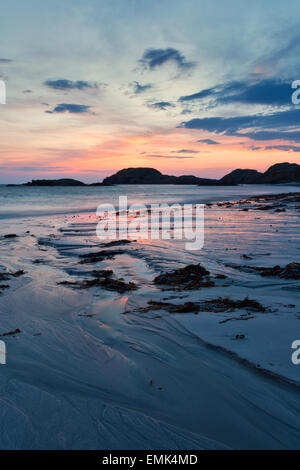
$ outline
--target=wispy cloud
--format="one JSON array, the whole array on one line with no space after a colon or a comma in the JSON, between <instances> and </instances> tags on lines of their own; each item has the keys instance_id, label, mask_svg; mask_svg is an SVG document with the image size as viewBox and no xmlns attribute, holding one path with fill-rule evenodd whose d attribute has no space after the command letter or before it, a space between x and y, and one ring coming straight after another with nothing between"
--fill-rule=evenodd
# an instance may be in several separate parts
<instances>
[{"instance_id":1,"label":"wispy cloud","mask_svg":"<svg viewBox=\"0 0 300 470\"><path fill-rule=\"evenodd\" d=\"M178 50L173 48L158 49L148 48L144 53L142 59L139 60L139 62L144 68L152 70L165 64L169 62L173 62L181 69L188 69L194 67L195 63L187 60L185 56Z\"/></svg>"},{"instance_id":2,"label":"wispy cloud","mask_svg":"<svg viewBox=\"0 0 300 470\"><path fill-rule=\"evenodd\" d=\"M295 152L300 152L300 147L292 145L275 145L273 146L269 146L265 147L265 149L270 150L290 151Z\"/></svg>"},{"instance_id":3,"label":"wispy cloud","mask_svg":"<svg viewBox=\"0 0 300 470\"><path fill-rule=\"evenodd\" d=\"M165 110L172 107L174 108L176 106L173 103L169 102L161 101L163 102L150 103L149 102L148 107L153 108L159 110Z\"/></svg>"},{"instance_id":4,"label":"wispy cloud","mask_svg":"<svg viewBox=\"0 0 300 470\"><path fill-rule=\"evenodd\" d=\"M216 88L209 88L189 95L185 95L180 97L179 100L181 102L192 101L197 100L201 100L205 98L210 97L216 94Z\"/></svg>"},{"instance_id":5,"label":"wispy cloud","mask_svg":"<svg viewBox=\"0 0 300 470\"><path fill-rule=\"evenodd\" d=\"M207 144L210 145L219 145L220 143L214 140L210 139L201 139L196 142Z\"/></svg>"},{"instance_id":6,"label":"wispy cloud","mask_svg":"<svg viewBox=\"0 0 300 470\"><path fill-rule=\"evenodd\" d=\"M147 157L155 158L172 159L190 159L195 157L189 156L178 156L162 155L158 155L155 154L151 155L147 155Z\"/></svg>"},{"instance_id":7,"label":"wispy cloud","mask_svg":"<svg viewBox=\"0 0 300 470\"><path fill-rule=\"evenodd\" d=\"M291 142L300 142L300 135L299 131L283 131L279 130L277 131L267 130L263 130L261 131L258 130L254 131L241 134L236 134L240 136L245 136L250 138L256 141L262 141L283 140Z\"/></svg>"},{"instance_id":8,"label":"wispy cloud","mask_svg":"<svg viewBox=\"0 0 300 470\"><path fill-rule=\"evenodd\" d=\"M73 81L65 79L60 79L56 80L45 80L44 85L50 88L57 90L65 91L72 90L77 90L94 89L98 88L98 84L87 81L77 80L78 81Z\"/></svg>"},{"instance_id":9,"label":"wispy cloud","mask_svg":"<svg viewBox=\"0 0 300 470\"><path fill-rule=\"evenodd\" d=\"M242 103L250 105L286 106L291 104L291 93L292 95L291 85L292 81L283 81L275 79L264 79L257 81L250 80L242 81L233 81L218 85L214 87L203 90L193 94L181 96L179 99L180 102L199 101L207 99L212 100L212 106L237 103Z\"/></svg>"},{"instance_id":10,"label":"wispy cloud","mask_svg":"<svg viewBox=\"0 0 300 470\"><path fill-rule=\"evenodd\" d=\"M44 111L49 114L58 113L69 113L74 114L89 113L91 108L91 107L86 105L72 104L59 104L51 111Z\"/></svg>"},{"instance_id":11,"label":"wispy cloud","mask_svg":"<svg viewBox=\"0 0 300 470\"><path fill-rule=\"evenodd\" d=\"M288 27L280 31L276 31L276 32L270 45L270 51L262 56L256 61L255 66L256 68L264 70L278 70L278 66L282 63L281 66L286 67L287 59L296 58L299 56L300 44L299 25L297 23L296 28Z\"/></svg>"},{"instance_id":12,"label":"wispy cloud","mask_svg":"<svg viewBox=\"0 0 300 470\"><path fill-rule=\"evenodd\" d=\"M147 91L148 90L152 88L153 88L152 84L145 84L143 85L136 81L135 81L131 83L130 86L133 90L134 94L140 94Z\"/></svg>"},{"instance_id":13,"label":"wispy cloud","mask_svg":"<svg viewBox=\"0 0 300 470\"><path fill-rule=\"evenodd\" d=\"M44 171L49 172L65 171L67 168L60 166L53 166L49 167L43 166L37 165L39 166L0 166L0 169L6 171L4 170L8 170L11 172L20 172L18 171L27 172L40 172Z\"/></svg>"},{"instance_id":14,"label":"wispy cloud","mask_svg":"<svg viewBox=\"0 0 300 470\"><path fill-rule=\"evenodd\" d=\"M181 150L173 151L175 153L179 153L196 154L200 152L195 150L189 149L179 149Z\"/></svg>"},{"instance_id":15,"label":"wispy cloud","mask_svg":"<svg viewBox=\"0 0 300 470\"><path fill-rule=\"evenodd\" d=\"M194 119L181 123L180 127L191 129L196 129L233 136L249 137L255 140L273 140L278 139L293 140L295 139L300 140L299 132L294 130L300 127L300 109L290 109L285 111L263 114L249 115L233 117L213 117Z\"/></svg>"}]
</instances>

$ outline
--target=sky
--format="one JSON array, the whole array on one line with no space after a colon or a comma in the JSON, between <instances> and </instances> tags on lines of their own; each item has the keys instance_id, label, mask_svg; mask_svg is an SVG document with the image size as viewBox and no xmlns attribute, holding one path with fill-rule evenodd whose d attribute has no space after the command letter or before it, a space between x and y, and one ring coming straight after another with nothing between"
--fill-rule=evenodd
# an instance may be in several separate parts
<instances>
[{"instance_id":1,"label":"sky","mask_svg":"<svg viewBox=\"0 0 300 470\"><path fill-rule=\"evenodd\" d=\"M236 168L251 168L264 171L271 165L282 162L300 163L300 105L292 103L292 82L300 79L300 4L298 0L226 0L74 0L12 0L2 3L0 19L0 79L5 83L7 96L6 105L0 104L0 183L22 183L32 179L73 177L86 182L95 182L125 167L152 167L168 174L193 174L198 176L218 178Z\"/></svg>"}]
</instances>

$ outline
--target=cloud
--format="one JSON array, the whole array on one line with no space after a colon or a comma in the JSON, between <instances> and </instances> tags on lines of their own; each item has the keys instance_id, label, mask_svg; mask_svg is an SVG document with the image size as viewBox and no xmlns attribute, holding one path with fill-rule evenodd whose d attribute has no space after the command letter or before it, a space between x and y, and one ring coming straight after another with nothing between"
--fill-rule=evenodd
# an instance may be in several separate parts
<instances>
[{"instance_id":1,"label":"cloud","mask_svg":"<svg viewBox=\"0 0 300 470\"><path fill-rule=\"evenodd\" d=\"M220 133L224 133L228 135L234 135L238 131L254 125L254 121L255 115L251 120L251 116L241 116L237 117L226 118L222 117L196 118L181 123L179 127L182 127L188 129L196 129L203 130L211 132Z\"/></svg>"},{"instance_id":2,"label":"cloud","mask_svg":"<svg viewBox=\"0 0 300 470\"><path fill-rule=\"evenodd\" d=\"M211 99L214 106L227 104L240 103L251 105L287 106L291 104L292 89L291 88L292 81L283 81L275 79L264 79L259 81L253 82L253 80L239 81L233 81L200 91L200 92L189 95L181 96L179 99L180 102L185 102L198 100Z\"/></svg>"},{"instance_id":3,"label":"cloud","mask_svg":"<svg viewBox=\"0 0 300 470\"><path fill-rule=\"evenodd\" d=\"M291 142L300 142L300 135L299 131L284 131L278 130L280 131L259 131L249 132L241 134L237 134L240 136L245 136L250 138L253 140L257 141L280 140L285 140Z\"/></svg>"},{"instance_id":4,"label":"cloud","mask_svg":"<svg viewBox=\"0 0 300 470\"><path fill-rule=\"evenodd\" d=\"M214 140L210 139L202 139L200 140L199 140L196 142L203 143L210 145L219 145L220 143Z\"/></svg>"},{"instance_id":5,"label":"cloud","mask_svg":"<svg viewBox=\"0 0 300 470\"><path fill-rule=\"evenodd\" d=\"M300 147L295 145L291 145L284 144L280 145L271 145L263 147L264 146L257 146L253 145L248 148L253 151L266 150L275 150L293 152L300 152Z\"/></svg>"},{"instance_id":6,"label":"cloud","mask_svg":"<svg viewBox=\"0 0 300 470\"><path fill-rule=\"evenodd\" d=\"M292 145L275 145L273 146L268 146L264 149L268 150L272 150L274 149L282 151L287 151L300 152L300 147Z\"/></svg>"},{"instance_id":7,"label":"cloud","mask_svg":"<svg viewBox=\"0 0 300 470\"><path fill-rule=\"evenodd\" d=\"M245 83L238 91L230 96L221 97L219 101L226 104L229 103L235 103L256 104L276 106L285 106L291 104L291 94L292 96L291 82L285 82L272 79L266 79L254 84L249 84Z\"/></svg>"},{"instance_id":8,"label":"cloud","mask_svg":"<svg viewBox=\"0 0 300 470\"><path fill-rule=\"evenodd\" d=\"M188 153L195 154L199 153L199 151L188 149L180 149L182 150L174 151L172 152L177 153Z\"/></svg>"},{"instance_id":9,"label":"cloud","mask_svg":"<svg viewBox=\"0 0 300 470\"><path fill-rule=\"evenodd\" d=\"M77 81L73 81L65 79L61 79L57 80L48 80L44 82L44 85L50 88L57 90L67 91L70 90L78 90L93 89L98 88L98 84L87 81L83 81L79 80Z\"/></svg>"},{"instance_id":10,"label":"cloud","mask_svg":"<svg viewBox=\"0 0 300 470\"><path fill-rule=\"evenodd\" d=\"M67 113L76 114L85 113L89 113L91 107L86 105L70 104L59 104L51 111L44 111L49 114L58 113Z\"/></svg>"},{"instance_id":11,"label":"cloud","mask_svg":"<svg viewBox=\"0 0 300 470\"><path fill-rule=\"evenodd\" d=\"M225 94L231 94L236 92L240 90L244 85L244 83L239 81L232 81L225 84L218 85L214 87L202 90L196 93L189 95L181 96L179 99L180 102L184 102L197 100L201 100L207 98L223 96Z\"/></svg>"},{"instance_id":12,"label":"cloud","mask_svg":"<svg viewBox=\"0 0 300 470\"><path fill-rule=\"evenodd\" d=\"M67 168L60 166L44 167L46 166L1 166L0 169L2 170L6 170L12 172L20 172L18 171L27 172L40 172L45 171L49 172L54 171L65 171Z\"/></svg>"},{"instance_id":13,"label":"cloud","mask_svg":"<svg viewBox=\"0 0 300 470\"><path fill-rule=\"evenodd\" d=\"M209 88L193 94L189 95L181 96L179 99L180 102L184 102L188 101L199 100L209 97L215 94L216 94L215 89L213 88Z\"/></svg>"},{"instance_id":14,"label":"cloud","mask_svg":"<svg viewBox=\"0 0 300 470\"><path fill-rule=\"evenodd\" d=\"M299 28L297 24L296 28L291 29L291 26L276 33L276 35L273 39L271 45L274 49L269 52L261 57L256 62L255 66L264 70L273 70L273 72L276 67L278 70L278 66L282 61L282 65L286 70L287 59L293 58L291 59L297 58L299 54L300 41Z\"/></svg>"},{"instance_id":15,"label":"cloud","mask_svg":"<svg viewBox=\"0 0 300 470\"><path fill-rule=\"evenodd\" d=\"M156 158L173 159L190 159L195 157L189 156L172 156L162 155L158 155L152 154L154 155L147 155L147 157Z\"/></svg>"},{"instance_id":16,"label":"cloud","mask_svg":"<svg viewBox=\"0 0 300 470\"><path fill-rule=\"evenodd\" d=\"M257 146L253 145L252 145L248 147L250 149L248 150L257 151L262 150L265 148Z\"/></svg>"},{"instance_id":17,"label":"cloud","mask_svg":"<svg viewBox=\"0 0 300 470\"><path fill-rule=\"evenodd\" d=\"M148 107L161 110L166 110L166 109L171 107L175 107L175 105L169 102L167 102L161 101L163 102L158 102L150 104L148 104Z\"/></svg>"},{"instance_id":18,"label":"cloud","mask_svg":"<svg viewBox=\"0 0 300 470\"><path fill-rule=\"evenodd\" d=\"M197 118L181 123L180 127L188 129L197 129L212 132L219 134L244 136L249 137L255 140L271 140L284 138L285 139L300 139L299 131L290 132L293 130L300 127L300 109L296 108L284 111L266 114L249 115L225 118L226 117L213 117L198 119ZM242 132L242 131L253 128L253 131Z\"/></svg>"},{"instance_id":19,"label":"cloud","mask_svg":"<svg viewBox=\"0 0 300 470\"><path fill-rule=\"evenodd\" d=\"M165 64L169 62L173 62L181 69L187 69L191 68L195 66L194 62L187 61L186 57L182 54L181 54L179 50L172 48L161 49L157 49L149 48L144 53L142 59L139 60L139 63L146 68L152 70Z\"/></svg>"},{"instance_id":20,"label":"cloud","mask_svg":"<svg viewBox=\"0 0 300 470\"><path fill-rule=\"evenodd\" d=\"M129 85L133 88L134 94L139 94L144 92L154 87L150 84L141 85L139 82L135 81L133 82Z\"/></svg>"},{"instance_id":21,"label":"cloud","mask_svg":"<svg viewBox=\"0 0 300 470\"><path fill-rule=\"evenodd\" d=\"M7 63L6 64L14 62L13 61L13 60L5 58L0 58L0 65L1 63L3 64Z\"/></svg>"}]
</instances>

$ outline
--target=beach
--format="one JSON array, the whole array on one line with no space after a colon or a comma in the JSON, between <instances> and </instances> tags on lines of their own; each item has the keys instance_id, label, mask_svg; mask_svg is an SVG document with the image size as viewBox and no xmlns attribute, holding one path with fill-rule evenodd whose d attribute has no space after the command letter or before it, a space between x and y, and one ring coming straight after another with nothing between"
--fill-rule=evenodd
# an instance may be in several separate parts
<instances>
[{"instance_id":1,"label":"beach","mask_svg":"<svg viewBox=\"0 0 300 470\"><path fill-rule=\"evenodd\" d=\"M0 339L6 342L7 363L0 366L0 449L300 449L299 367L292 363L292 342L299 340L300 298L299 279L288 275L290 269L268 273L268 269L300 262L299 226L300 206L297 196L284 196L300 192L297 185L244 185L233 187L159 186L123 186L96 188L50 188L0 187L0 272L3 278L0 283ZM131 203L205 204L204 248L196 251L187 251L183 240L153 240L145 238L112 244L100 242L96 234L98 204L117 204L118 195L126 195ZM205 277L206 285L193 289L182 284L164 285L154 281L160 274L200 264L208 273Z\"/></svg>"}]
</instances>

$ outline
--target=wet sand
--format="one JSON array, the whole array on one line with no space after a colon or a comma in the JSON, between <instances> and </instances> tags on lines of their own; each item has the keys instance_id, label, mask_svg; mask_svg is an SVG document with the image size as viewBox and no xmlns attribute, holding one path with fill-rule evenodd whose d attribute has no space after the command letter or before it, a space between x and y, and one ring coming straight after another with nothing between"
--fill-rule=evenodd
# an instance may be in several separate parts
<instances>
[{"instance_id":1,"label":"wet sand","mask_svg":"<svg viewBox=\"0 0 300 470\"><path fill-rule=\"evenodd\" d=\"M274 201L261 200L245 204L207 206L205 213L205 246L200 252L186 252L182 241L140 240L126 245L103 247L95 235L96 221L93 213L23 218L1 221L1 235L16 233L15 238L0 238L1 272L25 272L2 282L10 287L1 289L0 302L1 333L21 331L5 337L7 348L7 364L0 369L0 448L37 449L129 449L264 448L281 449L300 448L299 368L291 363L291 344L299 331L300 297L299 280L276 277L263 278L256 273L239 270L236 266L271 267L299 261L299 209L297 203L288 202L285 212L276 212L276 207L265 210L256 209L255 205L274 204ZM214 279L215 286L191 290L165 288L152 282L160 273L199 263L205 267ZM187 302L201 303L228 296L233 300L254 299L267 309L263 312L244 309L182 313L171 313L165 309L147 309L150 301L181 305ZM96 278L95 271L112 270L114 279L127 284L134 283L137 288L122 292L106 285L96 285L78 289L73 284ZM97 261L89 256L103 250L113 252ZM233 352L236 357L225 354L222 350Z\"/></svg>"}]
</instances>

